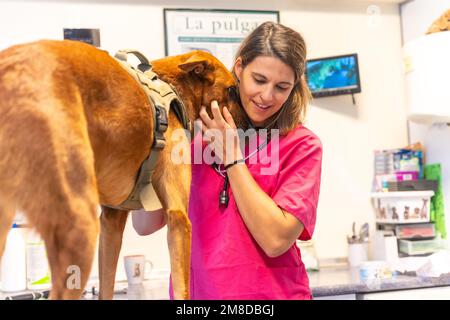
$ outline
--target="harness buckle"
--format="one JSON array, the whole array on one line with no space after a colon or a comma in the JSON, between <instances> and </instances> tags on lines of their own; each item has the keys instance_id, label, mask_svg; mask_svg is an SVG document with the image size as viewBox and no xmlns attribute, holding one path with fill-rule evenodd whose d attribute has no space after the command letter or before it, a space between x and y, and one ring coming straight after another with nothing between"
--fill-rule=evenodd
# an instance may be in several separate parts
<instances>
[{"instance_id":1,"label":"harness buckle","mask_svg":"<svg viewBox=\"0 0 450 320\"><path fill-rule=\"evenodd\" d=\"M166 140L165 142L164 132L167 130L168 126L168 119L167 112L165 108L160 106L157 104L155 104L156 115L155 116L156 124L154 142L153 148L162 149L165 147Z\"/></svg>"},{"instance_id":2,"label":"harness buckle","mask_svg":"<svg viewBox=\"0 0 450 320\"><path fill-rule=\"evenodd\" d=\"M167 112L165 108L156 104L155 106L156 112L156 130L161 132L165 132L167 130L168 126L168 119Z\"/></svg>"}]
</instances>

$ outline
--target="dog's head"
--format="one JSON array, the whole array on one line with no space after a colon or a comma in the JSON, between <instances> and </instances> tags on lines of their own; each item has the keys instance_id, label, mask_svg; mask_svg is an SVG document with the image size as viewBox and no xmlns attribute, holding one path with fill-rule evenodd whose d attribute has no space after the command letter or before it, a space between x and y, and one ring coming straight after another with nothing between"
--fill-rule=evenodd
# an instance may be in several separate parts
<instances>
[{"instance_id":1,"label":"dog's head","mask_svg":"<svg viewBox=\"0 0 450 320\"><path fill-rule=\"evenodd\" d=\"M199 113L201 106L205 106L212 117L210 108L212 100L216 100L221 107L227 106L232 114L236 124L239 128L243 123L244 118L241 109L238 103L238 97L235 89L236 81L232 74L217 58L206 52L196 50L182 55L174 56L152 61L153 69L161 79L174 85L187 108L187 110L192 121L199 117Z\"/></svg>"}]
</instances>

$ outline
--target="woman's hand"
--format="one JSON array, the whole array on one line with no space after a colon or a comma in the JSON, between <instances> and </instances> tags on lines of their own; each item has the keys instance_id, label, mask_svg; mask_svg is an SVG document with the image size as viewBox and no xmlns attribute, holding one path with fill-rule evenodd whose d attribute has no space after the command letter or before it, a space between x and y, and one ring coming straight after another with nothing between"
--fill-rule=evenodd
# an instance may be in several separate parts
<instances>
[{"instance_id":1,"label":"woman's hand","mask_svg":"<svg viewBox=\"0 0 450 320\"><path fill-rule=\"evenodd\" d=\"M213 118L210 118L204 106L202 106L200 113L200 117L202 121L202 127L203 137L212 148L219 163L226 165L243 158L242 153L240 148L238 131L232 116L227 107L223 107L223 116L221 112L217 101L212 101L211 107Z\"/></svg>"}]
</instances>

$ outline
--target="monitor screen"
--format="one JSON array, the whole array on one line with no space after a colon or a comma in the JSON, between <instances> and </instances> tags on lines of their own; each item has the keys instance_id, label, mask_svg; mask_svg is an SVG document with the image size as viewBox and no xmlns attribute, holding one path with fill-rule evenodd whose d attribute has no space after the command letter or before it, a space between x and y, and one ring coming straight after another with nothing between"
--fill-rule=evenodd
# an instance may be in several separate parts
<instances>
[{"instance_id":1,"label":"monitor screen","mask_svg":"<svg viewBox=\"0 0 450 320\"><path fill-rule=\"evenodd\" d=\"M361 92L357 54L349 54L345 55L307 60L307 66L306 73L308 85L313 97L319 97L346 94L351 94Z\"/></svg>"}]
</instances>

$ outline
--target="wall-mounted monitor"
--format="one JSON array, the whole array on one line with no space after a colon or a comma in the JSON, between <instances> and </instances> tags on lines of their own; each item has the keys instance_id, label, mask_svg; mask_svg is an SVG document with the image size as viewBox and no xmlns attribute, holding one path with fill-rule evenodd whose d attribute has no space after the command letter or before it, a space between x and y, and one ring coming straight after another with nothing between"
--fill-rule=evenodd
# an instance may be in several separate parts
<instances>
[{"instance_id":1,"label":"wall-mounted monitor","mask_svg":"<svg viewBox=\"0 0 450 320\"><path fill-rule=\"evenodd\" d=\"M337 56L307 60L307 64L306 73L308 85L313 97L320 97L347 94L352 94L361 92L360 78L357 53Z\"/></svg>"},{"instance_id":2,"label":"wall-mounted monitor","mask_svg":"<svg viewBox=\"0 0 450 320\"><path fill-rule=\"evenodd\" d=\"M79 29L68 28L64 28L63 31L64 39L81 41L95 46L100 48L100 30L98 29L89 29L83 28Z\"/></svg>"}]
</instances>

